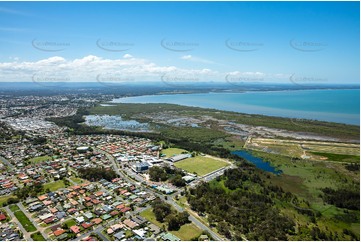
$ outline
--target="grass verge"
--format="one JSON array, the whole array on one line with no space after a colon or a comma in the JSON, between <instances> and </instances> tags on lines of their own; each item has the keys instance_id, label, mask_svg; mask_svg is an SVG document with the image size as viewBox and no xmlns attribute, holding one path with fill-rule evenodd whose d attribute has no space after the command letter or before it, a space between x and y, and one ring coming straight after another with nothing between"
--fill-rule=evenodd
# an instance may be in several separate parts
<instances>
[{"instance_id":1,"label":"grass verge","mask_svg":"<svg viewBox=\"0 0 361 242\"><path fill-rule=\"evenodd\" d=\"M31 238L35 241L47 241L45 239L40 232L36 232L36 233L31 234Z\"/></svg>"},{"instance_id":2,"label":"grass verge","mask_svg":"<svg viewBox=\"0 0 361 242\"><path fill-rule=\"evenodd\" d=\"M22 225L27 232L32 232L36 231L36 228L25 214L21 211L16 211L14 214L15 216Z\"/></svg>"},{"instance_id":3,"label":"grass verge","mask_svg":"<svg viewBox=\"0 0 361 242\"><path fill-rule=\"evenodd\" d=\"M57 181L45 184L44 185L44 190L50 189L49 190L51 191L55 191L61 188L65 188L65 185L63 181L61 180L59 180Z\"/></svg>"}]
</instances>

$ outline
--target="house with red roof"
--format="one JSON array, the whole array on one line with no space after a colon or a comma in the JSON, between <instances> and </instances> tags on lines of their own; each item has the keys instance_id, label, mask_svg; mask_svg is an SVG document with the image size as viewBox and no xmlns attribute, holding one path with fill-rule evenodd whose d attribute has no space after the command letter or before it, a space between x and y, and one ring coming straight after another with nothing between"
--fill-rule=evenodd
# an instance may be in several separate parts
<instances>
[{"instance_id":1,"label":"house with red roof","mask_svg":"<svg viewBox=\"0 0 361 242\"><path fill-rule=\"evenodd\" d=\"M48 199L47 198L49 197L46 195L42 195L37 198L41 201Z\"/></svg>"},{"instance_id":2,"label":"house with red roof","mask_svg":"<svg viewBox=\"0 0 361 242\"><path fill-rule=\"evenodd\" d=\"M93 227L93 224L88 222L85 222L80 225L85 229L90 228L92 225Z\"/></svg>"},{"instance_id":3,"label":"house with red roof","mask_svg":"<svg viewBox=\"0 0 361 242\"><path fill-rule=\"evenodd\" d=\"M115 216L119 214L119 212L115 210L114 210L111 212L110 213L111 216Z\"/></svg>"},{"instance_id":4,"label":"house with red roof","mask_svg":"<svg viewBox=\"0 0 361 242\"><path fill-rule=\"evenodd\" d=\"M125 207L119 211L123 212L121 213L126 213L126 212L131 210L131 208L129 207Z\"/></svg>"},{"instance_id":5,"label":"house with red roof","mask_svg":"<svg viewBox=\"0 0 361 242\"><path fill-rule=\"evenodd\" d=\"M70 229L73 233L78 234L80 231L80 227L79 227L75 225L73 226L71 226Z\"/></svg>"},{"instance_id":6,"label":"house with red roof","mask_svg":"<svg viewBox=\"0 0 361 242\"><path fill-rule=\"evenodd\" d=\"M0 221L6 220L6 215L2 213L0 213Z\"/></svg>"},{"instance_id":7,"label":"house with red roof","mask_svg":"<svg viewBox=\"0 0 361 242\"><path fill-rule=\"evenodd\" d=\"M119 204L121 205L116 206L116 209L120 210L124 208L126 206L123 204Z\"/></svg>"},{"instance_id":8,"label":"house with red roof","mask_svg":"<svg viewBox=\"0 0 361 242\"><path fill-rule=\"evenodd\" d=\"M43 222L46 224L52 223L54 221L55 217L53 216L51 217L50 217L44 220Z\"/></svg>"},{"instance_id":9,"label":"house with red roof","mask_svg":"<svg viewBox=\"0 0 361 242\"><path fill-rule=\"evenodd\" d=\"M67 212L70 214L72 214L78 211L74 208L70 208Z\"/></svg>"},{"instance_id":10,"label":"house with red roof","mask_svg":"<svg viewBox=\"0 0 361 242\"><path fill-rule=\"evenodd\" d=\"M95 224L100 224L102 221L102 219L100 218L95 218L90 221Z\"/></svg>"},{"instance_id":11,"label":"house with red roof","mask_svg":"<svg viewBox=\"0 0 361 242\"><path fill-rule=\"evenodd\" d=\"M59 229L53 232L53 234L57 237L66 232L66 231L62 229Z\"/></svg>"}]
</instances>

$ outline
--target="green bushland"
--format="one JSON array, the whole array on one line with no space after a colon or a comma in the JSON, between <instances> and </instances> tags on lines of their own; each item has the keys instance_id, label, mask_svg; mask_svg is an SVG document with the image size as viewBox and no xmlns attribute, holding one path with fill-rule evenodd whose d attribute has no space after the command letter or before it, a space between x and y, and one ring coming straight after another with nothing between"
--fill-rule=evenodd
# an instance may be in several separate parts
<instances>
[{"instance_id":1,"label":"green bushland","mask_svg":"<svg viewBox=\"0 0 361 242\"><path fill-rule=\"evenodd\" d=\"M292 201L299 206L305 206L293 194L284 192L279 186L267 185L258 173L255 168L249 167L246 169L242 168L230 169L225 171L224 175L209 183L202 183L195 188L190 188L187 196L188 202L191 208L199 213L207 213L210 225L216 227L219 233L220 233L230 240L243 240L243 235L250 240L286 240L296 233L295 227L295 223L290 217L280 214L279 210L273 206L273 201L278 200L288 202ZM223 190L223 185L227 188ZM310 216L315 216L311 213Z\"/></svg>"},{"instance_id":2,"label":"green bushland","mask_svg":"<svg viewBox=\"0 0 361 242\"><path fill-rule=\"evenodd\" d=\"M203 183L188 191L187 198L191 208L201 214L206 213L211 227L216 227L217 231L231 240L242 240L243 236L249 240L358 240L359 234L357 226L359 216L357 211L341 209L328 205L328 209L321 212L312 205L309 200L299 196L298 192L303 193L297 188L292 193L288 190L296 183L281 186L289 180L283 178L284 174L277 176L239 163L239 168L227 170L224 175L208 183Z\"/></svg>"},{"instance_id":3,"label":"green bushland","mask_svg":"<svg viewBox=\"0 0 361 242\"><path fill-rule=\"evenodd\" d=\"M321 229L321 232L326 230L336 232L339 237L334 239L354 240L360 236L359 226L359 219L345 219L346 217L355 218L359 217L359 207L354 206L359 203L359 194L354 193L360 189L359 178L359 172L352 171L348 170L344 164L324 161L318 161L295 159L285 156L256 151L251 151L252 154L262 158L283 171L282 175L274 176L271 174L264 175L268 183L281 187L284 191L289 192L295 195L300 199L305 200L316 215L316 226ZM310 221L302 216L296 214L293 207L286 203L282 203L277 206L285 213L295 217L297 222L301 225L307 227ZM303 241L306 237L301 237L297 238ZM304 232L309 230L303 229ZM347 230L345 234L343 230Z\"/></svg>"},{"instance_id":4,"label":"green bushland","mask_svg":"<svg viewBox=\"0 0 361 242\"><path fill-rule=\"evenodd\" d=\"M346 208L352 210L359 210L360 208L360 192L355 190L354 191L347 189L340 189L336 190L329 188L325 188L322 190L324 194L324 200L329 203L341 208Z\"/></svg>"}]
</instances>

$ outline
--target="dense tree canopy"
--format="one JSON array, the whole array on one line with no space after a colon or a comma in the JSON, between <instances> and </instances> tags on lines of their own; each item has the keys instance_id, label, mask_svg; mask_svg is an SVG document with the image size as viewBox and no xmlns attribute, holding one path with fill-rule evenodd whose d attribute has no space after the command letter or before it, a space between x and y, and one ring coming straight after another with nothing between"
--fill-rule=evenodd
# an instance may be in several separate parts
<instances>
[{"instance_id":1,"label":"dense tree canopy","mask_svg":"<svg viewBox=\"0 0 361 242\"><path fill-rule=\"evenodd\" d=\"M108 170L104 168L85 168L83 169L79 169L79 176L84 179L86 179L90 181L97 181L103 179L110 181L118 176L117 175L114 170Z\"/></svg>"},{"instance_id":2,"label":"dense tree canopy","mask_svg":"<svg viewBox=\"0 0 361 242\"><path fill-rule=\"evenodd\" d=\"M160 167L156 166L154 166L149 169L149 174L150 180L158 182L162 181L166 181L168 179L168 175L164 169Z\"/></svg>"},{"instance_id":3,"label":"dense tree canopy","mask_svg":"<svg viewBox=\"0 0 361 242\"><path fill-rule=\"evenodd\" d=\"M321 190L325 193L323 197L326 202L334 205L341 208L345 208L355 210L359 210L360 206L360 195L359 191L353 191L345 189L341 189L335 190L331 188L325 188Z\"/></svg>"},{"instance_id":4,"label":"dense tree canopy","mask_svg":"<svg viewBox=\"0 0 361 242\"><path fill-rule=\"evenodd\" d=\"M158 198L154 200L152 204L152 208L158 222L164 222L164 220L170 213L171 215L171 206L168 204L162 201L162 200Z\"/></svg>"},{"instance_id":5,"label":"dense tree canopy","mask_svg":"<svg viewBox=\"0 0 361 242\"><path fill-rule=\"evenodd\" d=\"M25 186L22 188L15 191L15 195L20 199L24 199L30 196L34 197L38 195L40 193L44 192L43 184L37 183L31 186Z\"/></svg>"},{"instance_id":6,"label":"dense tree canopy","mask_svg":"<svg viewBox=\"0 0 361 242\"><path fill-rule=\"evenodd\" d=\"M149 172L150 180L158 182L163 181L169 180L173 185L180 187L182 187L186 185L186 183L182 178L185 174L181 169L175 168L168 166L161 167L157 166L154 166L149 169Z\"/></svg>"},{"instance_id":7,"label":"dense tree canopy","mask_svg":"<svg viewBox=\"0 0 361 242\"><path fill-rule=\"evenodd\" d=\"M179 213L171 208L171 206L167 203L162 201L162 200L158 198L153 201L152 205L153 213L155 214L157 221L162 222L166 221L168 224L168 230L179 230L181 226L185 224L190 222L188 218L189 216L188 212L184 211L184 212Z\"/></svg>"},{"instance_id":8,"label":"dense tree canopy","mask_svg":"<svg viewBox=\"0 0 361 242\"><path fill-rule=\"evenodd\" d=\"M289 234L293 234L295 230L293 221L289 218L281 214L279 210L274 207L272 198L276 198L290 200L292 195L284 193L281 188L266 185L257 173L252 169L245 169L238 168L227 170L223 176L219 179L210 183L203 183L193 189L188 193L187 197L192 209L200 213L207 213L211 226L216 226L218 231L228 239L233 240L243 240L242 235L245 235L247 239L254 240L287 240Z\"/></svg>"}]
</instances>

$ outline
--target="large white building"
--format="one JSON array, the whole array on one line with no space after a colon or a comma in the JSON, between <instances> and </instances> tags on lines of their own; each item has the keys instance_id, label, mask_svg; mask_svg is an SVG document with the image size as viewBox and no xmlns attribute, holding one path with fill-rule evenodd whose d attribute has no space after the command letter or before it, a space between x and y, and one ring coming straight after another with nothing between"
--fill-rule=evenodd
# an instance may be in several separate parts
<instances>
[{"instance_id":1,"label":"large white building","mask_svg":"<svg viewBox=\"0 0 361 242\"><path fill-rule=\"evenodd\" d=\"M192 157L191 156L191 154L179 154L181 155L176 155L171 157L166 160L168 160L174 163L175 162L177 162L184 159Z\"/></svg>"}]
</instances>

